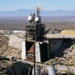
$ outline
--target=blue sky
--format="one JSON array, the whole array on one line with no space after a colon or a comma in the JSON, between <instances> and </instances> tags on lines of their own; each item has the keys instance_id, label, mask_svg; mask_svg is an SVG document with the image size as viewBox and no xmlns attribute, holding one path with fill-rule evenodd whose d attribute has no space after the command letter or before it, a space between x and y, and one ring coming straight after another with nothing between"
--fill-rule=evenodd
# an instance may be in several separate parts
<instances>
[{"instance_id":1,"label":"blue sky","mask_svg":"<svg viewBox=\"0 0 75 75\"><path fill-rule=\"evenodd\" d=\"M13 10L24 9L33 9L38 6L41 8L43 8L45 10L75 10L75 0L0 0L0 11L8 11L12 10L13 12Z\"/></svg>"}]
</instances>

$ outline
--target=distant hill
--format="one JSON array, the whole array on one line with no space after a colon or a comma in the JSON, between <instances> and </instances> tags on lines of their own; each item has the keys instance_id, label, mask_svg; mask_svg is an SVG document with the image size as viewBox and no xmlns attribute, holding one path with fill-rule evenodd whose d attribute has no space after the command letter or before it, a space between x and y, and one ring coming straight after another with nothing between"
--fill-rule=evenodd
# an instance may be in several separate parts
<instances>
[{"instance_id":1,"label":"distant hill","mask_svg":"<svg viewBox=\"0 0 75 75\"><path fill-rule=\"evenodd\" d=\"M21 10L13 11L0 11L0 17L4 17L17 16L27 16L31 14L31 13L35 13L36 11L35 10L27 9L19 9ZM46 10L45 11L41 11L41 15L44 16L75 16L75 10L58 10L54 11Z\"/></svg>"}]
</instances>

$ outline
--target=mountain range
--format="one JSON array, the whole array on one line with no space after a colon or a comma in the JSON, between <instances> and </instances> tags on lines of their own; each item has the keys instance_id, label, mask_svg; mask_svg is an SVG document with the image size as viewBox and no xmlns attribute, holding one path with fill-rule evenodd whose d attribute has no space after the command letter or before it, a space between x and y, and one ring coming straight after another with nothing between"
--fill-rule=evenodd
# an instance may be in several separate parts
<instances>
[{"instance_id":1,"label":"mountain range","mask_svg":"<svg viewBox=\"0 0 75 75\"><path fill-rule=\"evenodd\" d=\"M27 9L19 9L21 10L11 11L0 11L0 17L8 17L12 16L10 17L14 16L16 17L19 16L27 16L31 14L31 13L35 13L36 11L35 10ZM41 11L41 16L75 16L75 10L57 10L53 11L49 10L45 10Z\"/></svg>"}]
</instances>

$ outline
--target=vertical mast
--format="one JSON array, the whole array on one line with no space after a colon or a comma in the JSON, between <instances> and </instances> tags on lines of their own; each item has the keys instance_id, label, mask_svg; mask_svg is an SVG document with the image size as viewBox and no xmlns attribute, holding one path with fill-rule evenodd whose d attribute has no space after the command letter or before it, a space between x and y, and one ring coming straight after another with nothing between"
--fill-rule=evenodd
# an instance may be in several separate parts
<instances>
[{"instance_id":1,"label":"vertical mast","mask_svg":"<svg viewBox=\"0 0 75 75\"><path fill-rule=\"evenodd\" d=\"M36 9L37 14L36 12L37 17L41 16L40 15L40 8L38 6Z\"/></svg>"}]
</instances>

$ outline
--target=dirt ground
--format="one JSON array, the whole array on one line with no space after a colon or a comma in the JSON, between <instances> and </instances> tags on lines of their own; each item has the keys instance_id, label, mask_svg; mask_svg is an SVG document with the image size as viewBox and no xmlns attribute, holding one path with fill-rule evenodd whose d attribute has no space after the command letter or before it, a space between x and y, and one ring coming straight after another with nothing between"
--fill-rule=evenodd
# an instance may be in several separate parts
<instances>
[{"instance_id":1,"label":"dirt ground","mask_svg":"<svg viewBox=\"0 0 75 75\"><path fill-rule=\"evenodd\" d=\"M9 46L9 38L5 36L2 34L0 36L0 56L3 56L11 58L11 57L20 58L21 58L21 49L16 48L12 46ZM13 40L12 39L12 41L13 41ZM18 42L18 44L19 44L19 43Z\"/></svg>"}]
</instances>

